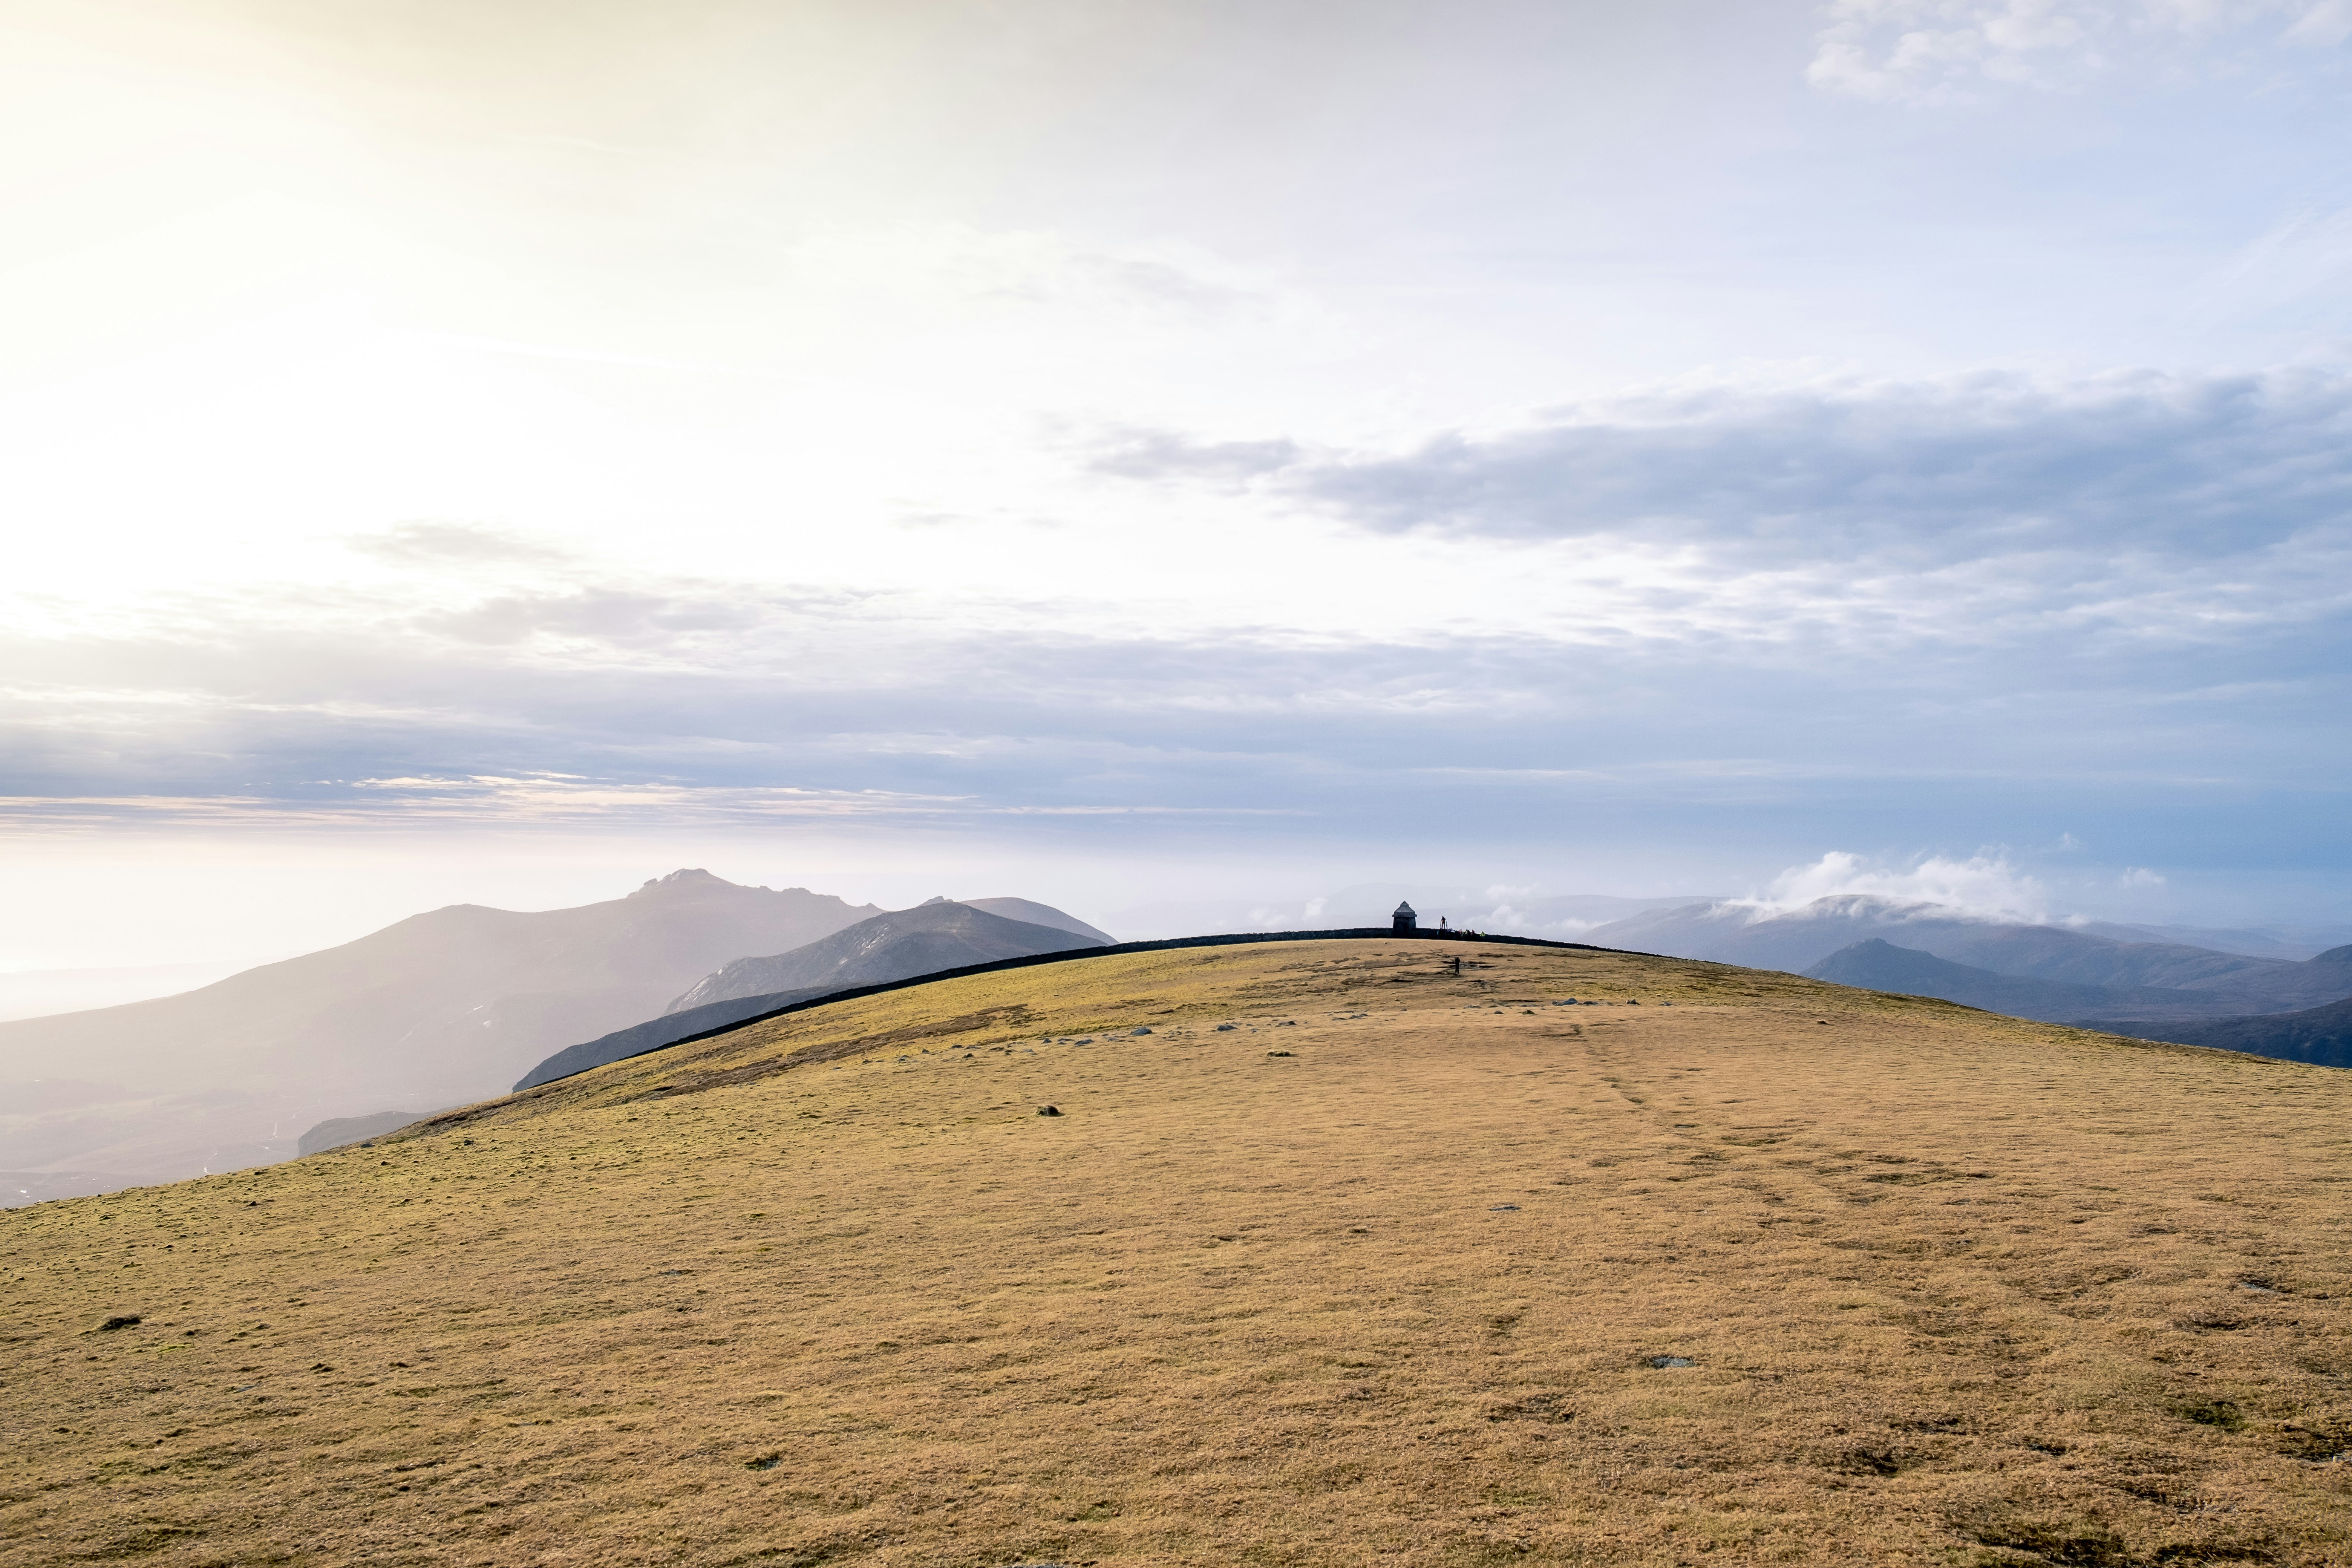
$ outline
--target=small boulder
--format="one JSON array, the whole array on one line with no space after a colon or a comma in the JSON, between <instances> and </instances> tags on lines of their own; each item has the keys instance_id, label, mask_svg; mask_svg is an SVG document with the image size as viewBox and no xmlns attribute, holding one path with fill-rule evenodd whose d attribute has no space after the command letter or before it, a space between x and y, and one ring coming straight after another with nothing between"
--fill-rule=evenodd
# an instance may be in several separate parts
<instances>
[{"instance_id":1,"label":"small boulder","mask_svg":"<svg viewBox=\"0 0 2352 1568\"><path fill-rule=\"evenodd\" d=\"M100 1325L100 1331L110 1331L140 1324L143 1321L140 1315L120 1315L110 1318Z\"/></svg>"},{"instance_id":2,"label":"small boulder","mask_svg":"<svg viewBox=\"0 0 2352 1568\"><path fill-rule=\"evenodd\" d=\"M1063 1114L1056 1106L1049 1104L1039 1107L1036 1113L1040 1116L1052 1117L1057 1117Z\"/></svg>"}]
</instances>

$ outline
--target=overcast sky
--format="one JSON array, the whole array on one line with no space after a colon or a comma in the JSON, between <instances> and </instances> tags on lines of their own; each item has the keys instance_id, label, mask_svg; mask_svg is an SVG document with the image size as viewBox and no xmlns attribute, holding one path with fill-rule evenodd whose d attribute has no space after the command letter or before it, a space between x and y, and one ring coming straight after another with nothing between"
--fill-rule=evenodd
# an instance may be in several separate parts
<instances>
[{"instance_id":1,"label":"overcast sky","mask_svg":"<svg viewBox=\"0 0 2352 1568\"><path fill-rule=\"evenodd\" d=\"M2352 0L0 0L0 476L7 533L0 620L0 968L262 956L340 942L413 910L465 900L537 908L613 895L678 865L901 904L934 893L1045 897L1095 920L1165 897L1306 897L1355 881L1443 879L1543 891L1654 893L1872 885L1958 863L2067 910L2200 922L2352 920L2346 626L2352 593Z\"/></svg>"}]
</instances>

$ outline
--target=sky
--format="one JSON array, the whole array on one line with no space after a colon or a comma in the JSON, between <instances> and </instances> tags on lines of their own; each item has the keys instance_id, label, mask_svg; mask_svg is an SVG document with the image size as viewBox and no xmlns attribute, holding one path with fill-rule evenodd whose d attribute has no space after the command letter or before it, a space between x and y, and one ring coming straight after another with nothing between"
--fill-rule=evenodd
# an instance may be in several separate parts
<instances>
[{"instance_id":1,"label":"sky","mask_svg":"<svg viewBox=\"0 0 2352 1568\"><path fill-rule=\"evenodd\" d=\"M251 960L324 946L442 903L542 908L615 896L678 865L896 905L932 895L1040 897L1097 921L1169 899L1307 899L1360 881L1456 881L1536 895L1983 890L1990 906L2200 924L2352 921L2347 656L2352 564L2352 0L0 0L0 971Z\"/></svg>"}]
</instances>

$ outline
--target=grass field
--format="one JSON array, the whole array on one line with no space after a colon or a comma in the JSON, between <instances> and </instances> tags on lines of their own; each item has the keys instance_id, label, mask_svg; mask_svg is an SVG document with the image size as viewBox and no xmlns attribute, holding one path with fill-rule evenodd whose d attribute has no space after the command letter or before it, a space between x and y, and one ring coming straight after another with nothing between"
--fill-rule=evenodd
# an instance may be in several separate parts
<instances>
[{"instance_id":1,"label":"grass field","mask_svg":"<svg viewBox=\"0 0 2352 1568\"><path fill-rule=\"evenodd\" d=\"M1286 943L1113 956L941 983L798 1014L478 1108L393 1140L238 1174L2 1213L0 1553L12 1563L271 1563L1270 1564L2352 1563L2352 1073L2116 1039L1715 964L1400 939Z\"/></svg>"}]
</instances>

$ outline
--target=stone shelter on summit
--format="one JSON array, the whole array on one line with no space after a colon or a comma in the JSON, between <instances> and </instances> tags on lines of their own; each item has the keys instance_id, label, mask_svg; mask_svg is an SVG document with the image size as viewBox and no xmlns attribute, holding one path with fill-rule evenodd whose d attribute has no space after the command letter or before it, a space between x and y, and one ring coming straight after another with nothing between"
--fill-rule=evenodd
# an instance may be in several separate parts
<instances>
[{"instance_id":1,"label":"stone shelter on summit","mask_svg":"<svg viewBox=\"0 0 2352 1568\"><path fill-rule=\"evenodd\" d=\"M1417 914L1408 901L1402 901L1392 914L1392 929L1401 931L1410 931L1417 930Z\"/></svg>"}]
</instances>

